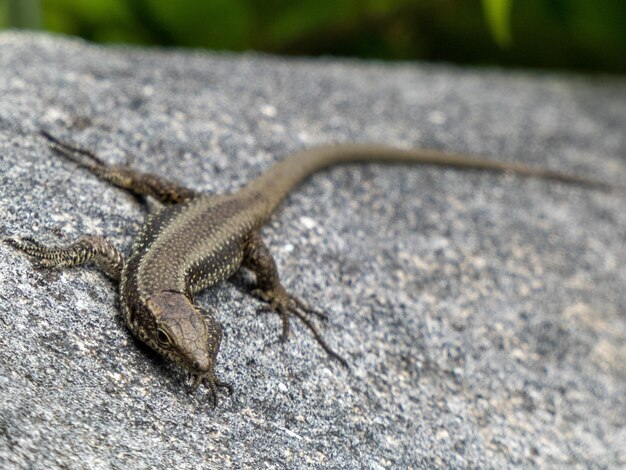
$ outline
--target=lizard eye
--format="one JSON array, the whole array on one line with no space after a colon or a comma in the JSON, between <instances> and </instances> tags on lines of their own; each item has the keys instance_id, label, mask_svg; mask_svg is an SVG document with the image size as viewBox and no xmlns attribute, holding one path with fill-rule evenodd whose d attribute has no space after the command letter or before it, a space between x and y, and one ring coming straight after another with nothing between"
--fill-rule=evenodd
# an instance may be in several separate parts
<instances>
[{"instance_id":1,"label":"lizard eye","mask_svg":"<svg viewBox=\"0 0 626 470\"><path fill-rule=\"evenodd\" d=\"M157 329L157 335L156 333L157 340L160 345L165 347L169 346L173 343L172 342L170 337L166 331L160 328Z\"/></svg>"}]
</instances>

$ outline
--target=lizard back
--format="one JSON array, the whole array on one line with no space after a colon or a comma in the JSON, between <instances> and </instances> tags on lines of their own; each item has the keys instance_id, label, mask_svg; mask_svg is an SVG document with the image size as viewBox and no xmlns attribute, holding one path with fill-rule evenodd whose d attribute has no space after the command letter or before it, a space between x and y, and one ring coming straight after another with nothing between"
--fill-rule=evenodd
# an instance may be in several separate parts
<instances>
[{"instance_id":1,"label":"lizard back","mask_svg":"<svg viewBox=\"0 0 626 470\"><path fill-rule=\"evenodd\" d=\"M166 207L148 217L144 223L132 246L131 254L122 273L121 287L123 303L128 303L133 296L143 301L157 292L170 291L190 295L229 277L239 268L242 260L245 235L252 229L256 222L248 202L231 195L221 196L202 196L181 204Z\"/></svg>"}]
</instances>

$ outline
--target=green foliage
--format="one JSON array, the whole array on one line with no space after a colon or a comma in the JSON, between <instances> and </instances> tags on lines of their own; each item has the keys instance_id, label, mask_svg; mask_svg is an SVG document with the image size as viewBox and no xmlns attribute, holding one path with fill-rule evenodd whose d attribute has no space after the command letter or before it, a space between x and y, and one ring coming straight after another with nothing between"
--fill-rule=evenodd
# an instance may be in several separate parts
<instances>
[{"instance_id":1,"label":"green foliage","mask_svg":"<svg viewBox=\"0 0 626 470\"><path fill-rule=\"evenodd\" d=\"M45 29L80 36L96 42L117 42L237 50L255 49L282 54L325 54L394 59L442 60L463 63L547 67L562 67L604 71L626 72L626 0L358 0L0 0L0 27L9 2L23 6L40 4ZM20 26L11 22L7 26Z\"/></svg>"},{"instance_id":2,"label":"green foliage","mask_svg":"<svg viewBox=\"0 0 626 470\"><path fill-rule=\"evenodd\" d=\"M96 42L123 42L145 44L149 44L154 42L149 32L135 19L129 6L130 1L122 0L42 0L45 28L51 31L80 36Z\"/></svg>"},{"instance_id":3,"label":"green foliage","mask_svg":"<svg viewBox=\"0 0 626 470\"><path fill-rule=\"evenodd\" d=\"M41 20L39 0L5 0L5 5L4 12L7 23L13 27L36 29L41 26Z\"/></svg>"},{"instance_id":4,"label":"green foliage","mask_svg":"<svg viewBox=\"0 0 626 470\"><path fill-rule=\"evenodd\" d=\"M487 22L495 41L502 47L508 46L511 42L510 17L513 0L482 0L484 10Z\"/></svg>"},{"instance_id":5,"label":"green foliage","mask_svg":"<svg viewBox=\"0 0 626 470\"><path fill-rule=\"evenodd\" d=\"M135 0L131 3L139 4L141 8L135 8L136 17L145 19L148 14L153 17L147 24L154 24L152 31L160 34L167 43L191 47L203 47L223 49L241 49L248 45L248 36L251 26L252 19L251 10L246 0L214 0L208 1L186 0L149 0L139 1Z\"/></svg>"}]
</instances>

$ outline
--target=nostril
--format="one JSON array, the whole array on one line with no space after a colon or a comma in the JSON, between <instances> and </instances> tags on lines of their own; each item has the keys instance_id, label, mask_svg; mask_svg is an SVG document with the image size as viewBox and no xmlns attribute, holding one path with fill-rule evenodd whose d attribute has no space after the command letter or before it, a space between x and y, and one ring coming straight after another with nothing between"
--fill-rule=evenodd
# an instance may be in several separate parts
<instances>
[{"instance_id":1,"label":"nostril","mask_svg":"<svg viewBox=\"0 0 626 470\"><path fill-rule=\"evenodd\" d=\"M191 366L195 370L199 372L206 372L209 368L210 365L208 357L205 353L201 354L196 354L190 358L191 360Z\"/></svg>"}]
</instances>

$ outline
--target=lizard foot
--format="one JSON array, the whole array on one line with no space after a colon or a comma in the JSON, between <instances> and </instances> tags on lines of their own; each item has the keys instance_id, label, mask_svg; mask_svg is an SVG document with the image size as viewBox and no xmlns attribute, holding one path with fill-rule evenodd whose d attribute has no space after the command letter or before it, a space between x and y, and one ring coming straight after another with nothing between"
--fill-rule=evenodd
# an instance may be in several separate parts
<instances>
[{"instance_id":1,"label":"lizard foot","mask_svg":"<svg viewBox=\"0 0 626 470\"><path fill-rule=\"evenodd\" d=\"M315 315L322 319L327 320L328 316L324 313L312 308L295 296L289 294L280 286L270 290L255 289L251 293L268 304L269 309L279 314L282 320L282 333L280 339L283 343L287 340L290 331L289 316L296 316L311 332L318 343L324 350L327 354L339 362L344 368L349 368L347 361L342 357L331 349L322 337L317 328L311 321L309 315Z\"/></svg>"},{"instance_id":2,"label":"lizard foot","mask_svg":"<svg viewBox=\"0 0 626 470\"><path fill-rule=\"evenodd\" d=\"M22 252L28 256L36 267L40 269L56 267L60 263L56 257L56 253L53 253L53 249L51 249L42 244L31 237L8 237L3 240L4 243Z\"/></svg>"},{"instance_id":3,"label":"lizard foot","mask_svg":"<svg viewBox=\"0 0 626 470\"><path fill-rule=\"evenodd\" d=\"M47 246L29 237L10 237L3 240L7 244L29 256L38 268L57 268L78 266L93 261L98 265L110 276L114 279L119 280L124 264L124 259L122 254L104 238L97 236L83 236L73 243L62 246Z\"/></svg>"},{"instance_id":4,"label":"lizard foot","mask_svg":"<svg viewBox=\"0 0 626 470\"><path fill-rule=\"evenodd\" d=\"M233 392L233 388L231 384L223 382L218 379L214 373L208 373L204 374L192 374L193 380L191 387L191 391L195 391L202 382L202 381L206 381L207 385L208 385L211 397L211 403L213 408L216 408L218 401L218 388L225 388L229 396L232 396Z\"/></svg>"}]
</instances>

